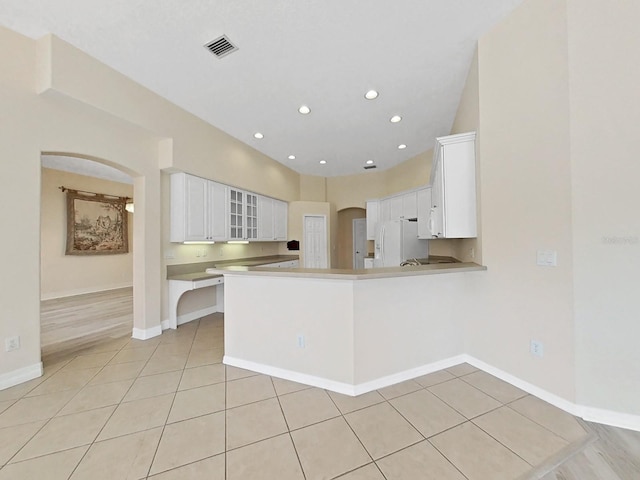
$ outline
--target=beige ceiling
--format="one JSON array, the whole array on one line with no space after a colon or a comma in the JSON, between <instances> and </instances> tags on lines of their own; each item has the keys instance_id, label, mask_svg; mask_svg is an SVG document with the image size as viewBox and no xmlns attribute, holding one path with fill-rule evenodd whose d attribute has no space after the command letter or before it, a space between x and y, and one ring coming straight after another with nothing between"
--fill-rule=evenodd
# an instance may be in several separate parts
<instances>
[{"instance_id":1,"label":"beige ceiling","mask_svg":"<svg viewBox=\"0 0 640 480\"><path fill-rule=\"evenodd\" d=\"M449 134L477 40L523 0L113 0L0 0L0 24L36 39L51 32L197 116L300 173L328 176L361 173L366 160L373 160L379 169L387 169L432 147L435 137ZM220 59L213 56L203 45L225 33L240 50ZM375 101L364 100L364 92L373 88L381 93ZM297 110L302 103L311 107L311 113L303 117ZM393 114L404 117L401 122L393 124L388 121ZM252 136L258 131L265 135L261 141ZM407 144L407 148L399 151L398 144Z\"/></svg>"}]
</instances>

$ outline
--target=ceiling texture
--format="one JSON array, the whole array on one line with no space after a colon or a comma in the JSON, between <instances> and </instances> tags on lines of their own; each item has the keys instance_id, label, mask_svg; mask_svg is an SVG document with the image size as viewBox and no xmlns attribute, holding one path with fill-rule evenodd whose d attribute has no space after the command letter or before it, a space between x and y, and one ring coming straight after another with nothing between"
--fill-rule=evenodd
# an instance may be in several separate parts
<instances>
[{"instance_id":1,"label":"ceiling texture","mask_svg":"<svg viewBox=\"0 0 640 480\"><path fill-rule=\"evenodd\" d=\"M390 168L433 147L434 139L450 132L477 40L523 0L126 0L0 0L0 24L34 39L52 33L179 106L288 167L303 174L330 176L362 173L366 161L371 159L379 170ZM224 34L238 49L218 59L204 46ZM367 100L363 95L372 88L380 93L376 100ZM305 116L297 111L302 104L311 108ZM389 121L395 114L403 118L395 124ZM264 134L262 139L253 138L256 131Z\"/></svg>"}]
</instances>

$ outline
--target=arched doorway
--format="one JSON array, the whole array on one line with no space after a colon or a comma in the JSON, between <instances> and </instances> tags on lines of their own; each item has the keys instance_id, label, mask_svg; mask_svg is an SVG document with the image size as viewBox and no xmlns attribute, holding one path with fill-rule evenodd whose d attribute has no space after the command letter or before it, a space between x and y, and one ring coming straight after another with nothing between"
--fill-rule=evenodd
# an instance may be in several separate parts
<instances>
[{"instance_id":1,"label":"arched doorway","mask_svg":"<svg viewBox=\"0 0 640 480\"><path fill-rule=\"evenodd\" d=\"M348 208L338 211L338 243L337 247L338 255L338 268L342 268L349 269L353 268L354 262L354 227L353 220L366 218L366 210L362 208L357 208ZM368 248L368 242L365 243Z\"/></svg>"},{"instance_id":2,"label":"arched doorway","mask_svg":"<svg viewBox=\"0 0 640 480\"><path fill-rule=\"evenodd\" d=\"M127 251L114 255L66 255L67 225L66 196L60 188L102 194L112 197L122 197L135 198L133 177L130 172L101 160L84 156L44 152L41 156L41 256L40 280L41 290L41 351L43 357L62 355L67 351L90 346L97 341L131 335L133 328L134 237L136 233L132 213L126 212L120 220L127 222ZM104 218L110 220L109 214L105 214Z\"/></svg>"}]
</instances>

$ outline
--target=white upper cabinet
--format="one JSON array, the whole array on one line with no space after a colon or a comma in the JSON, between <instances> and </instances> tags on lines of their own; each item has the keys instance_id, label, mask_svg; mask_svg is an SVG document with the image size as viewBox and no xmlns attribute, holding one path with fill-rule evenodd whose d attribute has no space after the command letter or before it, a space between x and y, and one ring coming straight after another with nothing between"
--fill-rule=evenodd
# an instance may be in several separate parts
<instances>
[{"instance_id":1,"label":"white upper cabinet","mask_svg":"<svg viewBox=\"0 0 640 480\"><path fill-rule=\"evenodd\" d=\"M226 185L211 181L208 181L208 200L209 198L210 220L210 228L209 226L211 240L218 241L224 241L227 237L227 215L226 210L227 200L227 192L228 188Z\"/></svg>"},{"instance_id":2,"label":"white upper cabinet","mask_svg":"<svg viewBox=\"0 0 640 480\"><path fill-rule=\"evenodd\" d=\"M413 191L402 194L401 198L402 202L401 213L401 218L410 219L417 218L418 213L417 210L417 191Z\"/></svg>"},{"instance_id":3,"label":"white upper cabinet","mask_svg":"<svg viewBox=\"0 0 640 480\"><path fill-rule=\"evenodd\" d=\"M288 203L259 195L199 177L183 173L171 174L171 221L170 242L202 242L236 240L263 241L285 241L287 236Z\"/></svg>"},{"instance_id":4,"label":"white upper cabinet","mask_svg":"<svg viewBox=\"0 0 640 480\"><path fill-rule=\"evenodd\" d=\"M367 236L367 240L375 240L376 226L379 221L380 209L380 200L370 200L366 202L366 220Z\"/></svg>"},{"instance_id":5,"label":"white upper cabinet","mask_svg":"<svg viewBox=\"0 0 640 480\"><path fill-rule=\"evenodd\" d=\"M432 192L431 208L429 218L429 229L433 238L469 238L477 236L476 215L475 143L475 132L437 138L434 150L434 157L432 171Z\"/></svg>"},{"instance_id":6,"label":"white upper cabinet","mask_svg":"<svg viewBox=\"0 0 640 480\"><path fill-rule=\"evenodd\" d=\"M258 240L265 241L273 241L275 237L274 228L274 200L271 198L262 196L258 196Z\"/></svg>"},{"instance_id":7,"label":"white upper cabinet","mask_svg":"<svg viewBox=\"0 0 640 480\"><path fill-rule=\"evenodd\" d=\"M283 241L287 240L288 232L288 203L284 201L273 199L274 205L274 241Z\"/></svg>"},{"instance_id":8,"label":"white upper cabinet","mask_svg":"<svg viewBox=\"0 0 640 480\"><path fill-rule=\"evenodd\" d=\"M257 195L252 193L230 187L228 190L229 194L228 204L229 208L229 215L228 238L231 240L258 240L258 208Z\"/></svg>"},{"instance_id":9,"label":"white upper cabinet","mask_svg":"<svg viewBox=\"0 0 640 480\"><path fill-rule=\"evenodd\" d=\"M211 224L208 180L181 173L171 175L171 222L170 241L174 242L195 241L212 241L210 228Z\"/></svg>"},{"instance_id":10,"label":"white upper cabinet","mask_svg":"<svg viewBox=\"0 0 640 480\"><path fill-rule=\"evenodd\" d=\"M431 232L429 229L429 217L432 203L431 200L431 187L420 188L416 193L418 227L418 239L428 239L432 238Z\"/></svg>"},{"instance_id":11,"label":"white upper cabinet","mask_svg":"<svg viewBox=\"0 0 640 480\"><path fill-rule=\"evenodd\" d=\"M288 204L286 202L262 196L258 196L258 240L263 241L285 241L287 237Z\"/></svg>"}]
</instances>

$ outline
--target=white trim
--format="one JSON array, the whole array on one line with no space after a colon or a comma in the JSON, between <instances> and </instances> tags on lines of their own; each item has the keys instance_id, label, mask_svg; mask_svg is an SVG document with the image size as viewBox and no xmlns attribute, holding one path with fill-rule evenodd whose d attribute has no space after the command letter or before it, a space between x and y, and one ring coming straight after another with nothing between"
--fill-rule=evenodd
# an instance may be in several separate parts
<instances>
[{"instance_id":1,"label":"white trim","mask_svg":"<svg viewBox=\"0 0 640 480\"><path fill-rule=\"evenodd\" d=\"M96 289L95 287L79 289L63 292L54 292L41 295L41 300L51 300L55 299L87 294L104 292L126 288L134 287L132 283L127 283L125 284L114 285L110 286Z\"/></svg>"},{"instance_id":2,"label":"white trim","mask_svg":"<svg viewBox=\"0 0 640 480\"><path fill-rule=\"evenodd\" d=\"M132 338L140 340L146 340L158 336L162 334L162 325L156 325L156 326L146 329L133 328Z\"/></svg>"},{"instance_id":3,"label":"white trim","mask_svg":"<svg viewBox=\"0 0 640 480\"><path fill-rule=\"evenodd\" d=\"M181 325L198 319L211 314L219 312L218 311L217 305L213 305L213 306L192 312L186 313L177 317L177 325ZM169 319L162 320L161 326L162 330L166 330L171 328Z\"/></svg>"},{"instance_id":4,"label":"white trim","mask_svg":"<svg viewBox=\"0 0 640 480\"><path fill-rule=\"evenodd\" d=\"M582 411L582 418L587 421L603 424L611 426L633 430L640 432L640 415L635 415L618 412L591 407L581 407Z\"/></svg>"},{"instance_id":5,"label":"white trim","mask_svg":"<svg viewBox=\"0 0 640 480\"><path fill-rule=\"evenodd\" d=\"M39 377L43 375L43 367L42 362L38 362L38 363L25 367L0 375L0 390L2 390Z\"/></svg>"},{"instance_id":6,"label":"white trim","mask_svg":"<svg viewBox=\"0 0 640 480\"><path fill-rule=\"evenodd\" d=\"M457 365L465 362L502 380L575 416L583 418L584 420L631 430L640 431L640 415L634 415L579 405L565 399L518 378L467 354L463 354L359 384L350 384L257 363L225 355L222 360L224 364L316 387L351 396L355 396Z\"/></svg>"},{"instance_id":7,"label":"white trim","mask_svg":"<svg viewBox=\"0 0 640 480\"><path fill-rule=\"evenodd\" d=\"M464 356L460 355L419 367L356 385L337 381L280 368L240 359L226 355L222 358L224 364L253 371L264 374L324 389L351 396L355 396L388 386L456 365L465 361Z\"/></svg>"},{"instance_id":8,"label":"white trim","mask_svg":"<svg viewBox=\"0 0 640 480\"><path fill-rule=\"evenodd\" d=\"M465 355L459 355L418 367L400 372L363 383L354 386L355 395L358 395L393 385L405 381L409 380L441 370L447 368L466 362Z\"/></svg>"},{"instance_id":9,"label":"white trim","mask_svg":"<svg viewBox=\"0 0 640 480\"><path fill-rule=\"evenodd\" d=\"M351 384L336 381L279 368L240 359L226 355L223 358L223 364L245 369L264 374L316 387L351 396L355 396L355 387Z\"/></svg>"},{"instance_id":10,"label":"white trim","mask_svg":"<svg viewBox=\"0 0 640 480\"><path fill-rule=\"evenodd\" d=\"M511 375L471 356L466 354L461 356L466 362L539 398L571 414L580 417L584 420L601 424L628 429L640 432L640 415L636 415L618 412L576 404Z\"/></svg>"},{"instance_id":11,"label":"white trim","mask_svg":"<svg viewBox=\"0 0 640 480\"><path fill-rule=\"evenodd\" d=\"M469 355L462 355L464 361L502 380L563 410L575 416L581 416L582 408L574 403L534 385L518 378Z\"/></svg>"}]
</instances>

